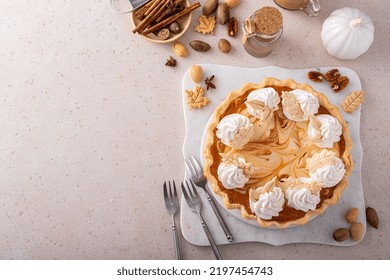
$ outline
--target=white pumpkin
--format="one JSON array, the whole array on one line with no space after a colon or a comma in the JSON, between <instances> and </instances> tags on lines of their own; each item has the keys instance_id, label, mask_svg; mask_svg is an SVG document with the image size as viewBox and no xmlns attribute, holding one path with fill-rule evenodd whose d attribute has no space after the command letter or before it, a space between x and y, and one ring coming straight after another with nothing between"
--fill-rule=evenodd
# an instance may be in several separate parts
<instances>
[{"instance_id":1,"label":"white pumpkin","mask_svg":"<svg viewBox=\"0 0 390 280\"><path fill-rule=\"evenodd\" d=\"M322 27L321 36L324 48L332 55L340 59L355 59L367 51L374 40L374 26L370 17L357 8L352 8L346 7L334 11L324 22Z\"/></svg>"}]
</instances>

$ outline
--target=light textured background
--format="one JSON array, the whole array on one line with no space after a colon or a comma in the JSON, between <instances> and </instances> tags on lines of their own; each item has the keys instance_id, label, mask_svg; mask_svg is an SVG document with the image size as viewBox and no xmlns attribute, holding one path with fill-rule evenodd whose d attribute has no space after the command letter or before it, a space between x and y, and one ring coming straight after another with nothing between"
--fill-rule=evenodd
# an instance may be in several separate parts
<instances>
[{"instance_id":1,"label":"light textured background","mask_svg":"<svg viewBox=\"0 0 390 280\"><path fill-rule=\"evenodd\" d=\"M63 1L3 0L0 4L0 212L0 259L173 259L169 216L165 211L162 196L162 181L170 179L181 180L185 171L181 151L185 129L181 104L181 78L191 64L212 63L250 67L273 65L289 68L303 68L321 66L346 66L357 72L367 93L362 111L361 136L364 153L362 176L366 204L377 209L381 222L379 231L369 227L364 240L356 246L345 248L307 244L295 244L278 247L257 243L223 245L220 249L225 259L390 259L389 215L388 199L389 195L388 175L390 160L387 146L390 139L389 89L390 67L388 14L390 1L323 1L320 16L311 19L300 12L282 11L284 18L284 33L275 51L268 58L254 59L244 51L239 37L230 40L234 50L228 55L220 53L217 48L218 39L226 37L225 27L218 26L214 36L203 36L191 30L198 24L193 20L190 30L179 40L186 44L195 38L209 42L213 48L209 53L197 53L191 50L190 56L178 59L178 66L172 69L164 66L166 59L172 54L171 45L153 44L132 33L129 15L116 15L108 8L108 0ZM320 32L323 21L333 10L347 6L358 7L372 17L375 25L375 41L367 53L353 61L341 61L328 55L321 42ZM181 238L182 252L185 259L214 259L211 248L193 246ZM241 21L262 5L276 6L272 1L244 0L231 13Z\"/></svg>"}]
</instances>

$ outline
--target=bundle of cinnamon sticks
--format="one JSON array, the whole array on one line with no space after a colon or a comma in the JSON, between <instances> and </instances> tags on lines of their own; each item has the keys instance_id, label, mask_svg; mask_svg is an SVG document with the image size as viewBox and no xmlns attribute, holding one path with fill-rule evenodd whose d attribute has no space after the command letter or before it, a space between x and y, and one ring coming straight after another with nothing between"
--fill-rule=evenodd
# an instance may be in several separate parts
<instances>
[{"instance_id":1,"label":"bundle of cinnamon sticks","mask_svg":"<svg viewBox=\"0 0 390 280\"><path fill-rule=\"evenodd\" d=\"M135 15L140 21L138 25L134 28L132 32L144 35L148 35L152 32L155 32L167 26L173 22L189 14L193 11L201 6L199 2L194 3L187 7L185 7L176 13L172 12L172 6L176 7L183 4L184 0L153 0L136 11L135 10Z\"/></svg>"}]
</instances>

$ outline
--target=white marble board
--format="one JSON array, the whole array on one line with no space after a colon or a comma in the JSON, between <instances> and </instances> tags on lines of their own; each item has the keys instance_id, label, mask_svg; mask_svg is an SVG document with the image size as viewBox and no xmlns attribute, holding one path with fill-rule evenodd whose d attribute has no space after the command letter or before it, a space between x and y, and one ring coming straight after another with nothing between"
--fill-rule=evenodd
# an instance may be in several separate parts
<instances>
[{"instance_id":1,"label":"white marble board","mask_svg":"<svg viewBox=\"0 0 390 280\"><path fill-rule=\"evenodd\" d=\"M208 105L200 109L189 110L185 98L184 90L189 89L194 89L196 84L192 80L189 74L189 69L184 75L182 85L183 107L186 131L183 147L183 156L193 155L202 159L202 141L205 128L214 110L226 97L232 91L240 88L247 82L259 83L266 77L273 77L281 80L290 78L299 83L307 83L317 91L325 94L333 104L338 106L350 129L350 133L353 143L352 155L354 163L354 168L349 178L349 184L343 192L338 204L330 207L321 215L303 226L281 229L267 229L259 227L256 222L244 220L238 210L227 210L222 207L222 202L219 196L215 195L220 210L236 242L262 242L276 246L291 243L314 243L341 246L347 246L357 244L352 239L342 242L333 241L332 234L337 228L350 226L344 217L346 212L353 207L358 207L360 215L358 219L366 227L365 209L361 179L362 149L359 135L360 117L360 107L352 114L345 113L341 107L341 103L353 90L361 90L361 84L358 76L353 70L343 67L324 67L305 69L288 69L272 66L257 68L247 68L210 64L201 64L205 77L215 76L216 89L211 89L204 94L212 101ZM182 234L187 241L195 245L208 246L208 241L196 214L190 211L182 196L180 216ZM306 77L309 71L316 70L324 73L333 68L338 68L341 73L350 79L349 85L341 93L335 94L330 87L328 82L316 83L311 81ZM203 203L202 213L217 244L229 244L202 190L199 190ZM184 179L188 179L187 172Z\"/></svg>"}]
</instances>

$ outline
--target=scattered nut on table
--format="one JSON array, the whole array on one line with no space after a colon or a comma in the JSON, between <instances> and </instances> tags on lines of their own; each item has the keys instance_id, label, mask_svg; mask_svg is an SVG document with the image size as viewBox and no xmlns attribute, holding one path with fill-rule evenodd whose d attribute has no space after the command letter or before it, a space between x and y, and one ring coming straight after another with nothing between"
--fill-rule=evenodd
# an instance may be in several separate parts
<instances>
[{"instance_id":1,"label":"scattered nut on table","mask_svg":"<svg viewBox=\"0 0 390 280\"><path fill-rule=\"evenodd\" d=\"M225 53L229 53L231 50L231 45L229 41L225 39L220 39L218 45L218 46L221 51L221 52Z\"/></svg>"}]
</instances>

